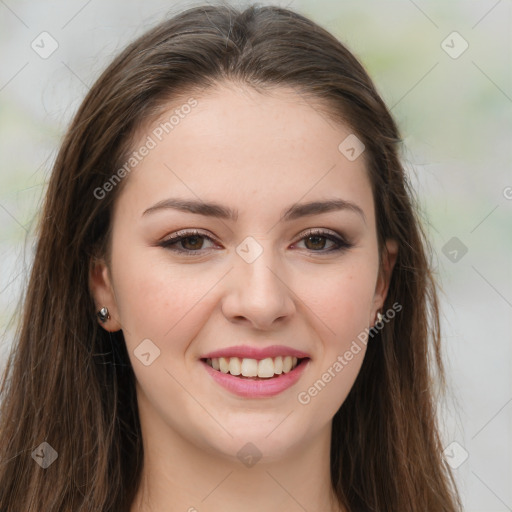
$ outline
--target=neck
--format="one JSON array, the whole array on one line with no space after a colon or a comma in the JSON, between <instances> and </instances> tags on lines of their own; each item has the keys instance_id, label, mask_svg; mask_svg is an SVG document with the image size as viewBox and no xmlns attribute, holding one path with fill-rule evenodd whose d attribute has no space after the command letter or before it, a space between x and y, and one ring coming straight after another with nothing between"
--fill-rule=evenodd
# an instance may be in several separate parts
<instances>
[{"instance_id":1,"label":"neck","mask_svg":"<svg viewBox=\"0 0 512 512\"><path fill-rule=\"evenodd\" d=\"M145 421L141 423L144 447L144 462L141 483L129 512L212 512L221 510L225 512L259 512L263 510L270 512L317 510L332 512L342 512L331 486L330 471L330 454L331 422L300 446L291 447L277 457L263 453L241 438L239 445L245 447L239 455L232 456L208 446L203 447L181 436L161 419L142 398L139 402L139 408L146 408L144 416ZM262 457L255 462L258 454Z\"/></svg>"}]
</instances>

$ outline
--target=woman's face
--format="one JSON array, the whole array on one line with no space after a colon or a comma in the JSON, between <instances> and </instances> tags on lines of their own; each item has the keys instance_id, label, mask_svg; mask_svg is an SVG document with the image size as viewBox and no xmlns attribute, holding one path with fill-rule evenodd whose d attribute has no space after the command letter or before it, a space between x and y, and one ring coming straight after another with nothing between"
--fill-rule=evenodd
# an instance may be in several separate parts
<instances>
[{"instance_id":1,"label":"woman's face","mask_svg":"<svg viewBox=\"0 0 512 512\"><path fill-rule=\"evenodd\" d=\"M91 284L98 307L107 306L112 318L104 327L112 331L122 329L137 382L139 409L142 424L162 440L169 434L205 452L229 458L260 454L268 460L292 454L316 437L329 434L332 417L343 403L358 374L366 350L361 335L375 320L376 311L383 306L393 259L380 277L373 198L361 146L352 136L349 128L333 124L291 89L277 89L270 95L262 95L250 89L223 85L203 95L172 103L164 116L142 132L133 149L139 156L114 207L110 272L99 266L92 274ZM221 370L212 369L204 359L226 349ZM285 356L308 356L295 370L287 372ZM235 373L261 371L258 379L227 375L225 364ZM180 231L187 237L166 247L166 241ZM305 205L338 200L338 208ZM195 206L172 207L179 203Z\"/></svg>"}]
</instances>

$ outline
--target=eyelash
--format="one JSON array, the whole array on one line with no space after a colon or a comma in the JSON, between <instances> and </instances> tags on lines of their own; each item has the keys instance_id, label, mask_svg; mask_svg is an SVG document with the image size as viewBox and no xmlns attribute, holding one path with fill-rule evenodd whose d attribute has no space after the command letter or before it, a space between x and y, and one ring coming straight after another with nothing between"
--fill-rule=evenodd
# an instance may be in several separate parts
<instances>
[{"instance_id":1,"label":"eyelash","mask_svg":"<svg viewBox=\"0 0 512 512\"><path fill-rule=\"evenodd\" d=\"M184 231L179 231L172 236L163 241L158 244L159 246L177 253L183 254L187 256L194 257L200 255L202 250L200 249L195 251L182 249L171 247L188 238L199 237L205 238L215 243L215 240L203 233L197 230L182 230ZM303 233L299 241L306 239L313 236L316 237L325 238L335 243L336 247L326 250L310 250L310 252L323 254L337 252L343 252L353 247L353 244L347 241L342 237L335 235L330 232L317 228L313 228Z\"/></svg>"}]
</instances>

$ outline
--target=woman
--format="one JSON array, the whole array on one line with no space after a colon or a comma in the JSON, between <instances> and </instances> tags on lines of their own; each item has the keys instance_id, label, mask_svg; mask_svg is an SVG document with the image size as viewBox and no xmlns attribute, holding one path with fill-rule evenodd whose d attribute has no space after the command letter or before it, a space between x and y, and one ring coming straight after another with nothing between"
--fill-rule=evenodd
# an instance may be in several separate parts
<instances>
[{"instance_id":1,"label":"woman","mask_svg":"<svg viewBox=\"0 0 512 512\"><path fill-rule=\"evenodd\" d=\"M400 137L395 123L360 63L337 39L311 21L287 9L272 7L231 8L206 6L188 10L148 31L119 55L91 89L72 122L55 163L40 220L37 248L17 338L2 383L0 511L232 511L457 511L460 503L449 468L444 464L436 414L435 378L444 383L436 289L428 261L428 248L409 185L398 156Z\"/></svg>"}]
</instances>

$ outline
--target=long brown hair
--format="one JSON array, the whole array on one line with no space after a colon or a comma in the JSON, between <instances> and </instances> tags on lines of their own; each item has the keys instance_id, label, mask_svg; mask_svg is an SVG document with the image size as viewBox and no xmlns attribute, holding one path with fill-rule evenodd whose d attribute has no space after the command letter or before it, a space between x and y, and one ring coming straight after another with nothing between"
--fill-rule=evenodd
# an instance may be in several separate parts
<instances>
[{"instance_id":1,"label":"long brown hair","mask_svg":"<svg viewBox=\"0 0 512 512\"><path fill-rule=\"evenodd\" d=\"M333 418L331 450L331 482L341 504L350 511L411 512L460 510L460 502L451 472L443 461L441 440L436 415L437 388L445 385L441 356L438 299L429 260L429 245L421 226L418 206L399 158L400 138L397 126L362 66L342 43L312 21L288 9L269 6L251 6L242 11L233 7L207 5L189 9L154 27L122 51L91 88L70 125L54 165L38 227L37 246L22 311L0 391L0 510L9 512L70 511L122 511L130 508L140 481L143 453L135 390L135 379L121 331L110 333L98 326L88 280L89 267L93 254L108 255L112 209L123 182L99 200L93 192L104 185L122 164L138 127L159 113L167 101L181 94L206 89L227 80L260 89L290 86L334 121L349 125L366 147L367 168L374 196L380 255L388 238L398 240L399 251L384 309L398 302L404 309L369 341L362 367L350 394ZM57 460L44 469L35 463L34 450L48 450L45 441L59 454Z\"/></svg>"}]
</instances>

